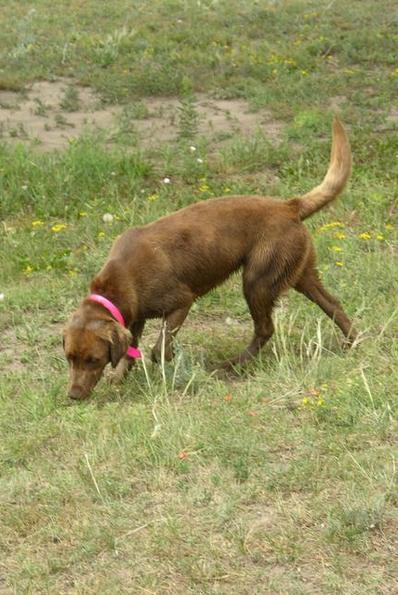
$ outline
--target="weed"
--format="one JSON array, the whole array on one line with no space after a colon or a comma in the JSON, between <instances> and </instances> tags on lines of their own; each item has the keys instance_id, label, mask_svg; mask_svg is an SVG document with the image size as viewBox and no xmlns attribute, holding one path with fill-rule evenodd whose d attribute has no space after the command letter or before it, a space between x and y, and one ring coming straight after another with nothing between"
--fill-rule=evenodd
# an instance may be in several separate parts
<instances>
[{"instance_id":1,"label":"weed","mask_svg":"<svg viewBox=\"0 0 398 595\"><path fill-rule=\"evenodd\" d=\"M185 93L178 108L178 136L180 140L187 141L193 141L198 132L199 118L195 105L195 99L191 93Z\"/></svg>"},{"instance_id":2,"label":"weed","mask_svg":"<svg viewBox=\"0 0 398 595\"><path fill-rule=\"evenodd\" d=\"M63 128L70 127L74 127L74 124L68 121L63 114L59 113L58 113L56 114L55 115L55 123L57 127Z\"/></svg>"},{"instance_id":3,"label":"weed","mask_svg":"<svg viewBox=\"0 0 398 595\"><path fill-rule=\"evenodd\" d=\"M132 145L136 144L137 140L137 135L134 123L134 119L136 119L137 110L135 106L124 106L124 107L119 117L119 123L117 132L114 136L114 139L123 144L128 145Z\"/></svg>"},{"instance_id":4,"label":"weed","mask_svg":"<svg viewBox=\"0 0 398 595\"><path fill-rule=\"evenodd\" d=\"M25 127L22 123L20 123L15 127L11 127L8 131L10 137L12 138L16 138L27 139L29 135L28 134Z\"/></svg>"},{"instance_id":5,"label":"weed","mask_svg":"<svg viewBox=\"0 0 398 595\"><path fill-rule=\"evenodd\" d=\"M136 101L130 106L129 107L129 113L131 118L136 119L146 119L150 117L150 113L148 108L144 102L142 101Z\"/></svg>"},{"instance_id":6,"label":"weed","mask_svg":"<svg viewBox=\"0 0 398 595\"><path fill-rule=\"evenodd\" d=\"M116 30L112 33L107 35L104 40L99 40L96 50L96 55L100 63L104 68L114 63L125 46L129 44L127 43L135 37L135 30L129 30L125 25L121 28Z\"/></svg>"},{"instance_id":7,"label":"weed","mask_svg":"<svg viewBox=\"0 0 398 595\"><path fill-rule=\"evenodd\" d=\"M34 100L37 106L34 111L35 114L43 117L47 117L48 115L48 106L46 106L40 98L35 98Z\"/></svg>"},{"instance_id":8,"label":"weed","mask_svg":"<svg viewBox=\"0 0 398 595\"><path fill-rule=\"evenodd\" d=\"M73 112L78 110L80 106L79 94L77 88L69 84L64 91L64 96L60 103L60 108L67 112Z\"/></svg>"}]
</instances>

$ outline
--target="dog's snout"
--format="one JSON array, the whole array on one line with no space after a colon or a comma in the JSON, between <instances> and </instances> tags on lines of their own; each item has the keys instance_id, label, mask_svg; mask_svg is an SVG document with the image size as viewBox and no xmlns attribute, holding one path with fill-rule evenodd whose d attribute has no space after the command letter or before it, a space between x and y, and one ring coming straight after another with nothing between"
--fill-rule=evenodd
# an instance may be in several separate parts
<instances>
[{"instance_id":1,"label":"dog's snout","mask_svg":"<svg viewBox=\"0 0 398 595\"><path fill-rule=\"evenodd\" d=\"M68 393L68 396L72 399L76 400L80 400L85 399L88 395L87 391L83 391L85 390L80 386L76 385L71 387Z\"/></svg>"}]
</instances>

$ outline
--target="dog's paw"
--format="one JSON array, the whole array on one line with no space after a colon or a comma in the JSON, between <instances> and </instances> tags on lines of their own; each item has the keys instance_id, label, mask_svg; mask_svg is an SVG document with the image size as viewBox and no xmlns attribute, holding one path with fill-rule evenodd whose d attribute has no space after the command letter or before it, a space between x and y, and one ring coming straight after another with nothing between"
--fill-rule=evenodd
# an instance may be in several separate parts
<instances>
[{"instance_id":1,"label":"dog's paw","mask_svg":"<svg viewBox=\"0 0 398 595\"><path fill-rule=\"evenodd\" d=\"M151 353L151 361L154 363L161 363L162 359L162 353L161 349L160 349L155 346L152 350ZM172 349L166 349L164 352L164 361L168 362L172 360L174 356L174 353Z\"/></svg>"},{"instance_id":2,"label":"dog's paw","mask_svg":"<svg viewBox=\"0 0 398 595\"><path fill-rule=\"evenodd\" d=\"M355 348L362 343L365 339L364 335L362 334L358 334L354 330L350 336L343 339L343 341L341 345L344 350L349 350Z\"/></svg>"},{"instance_id":3,"label":"dog's paw","mask_svg":"<svg viewBox=\"0 0 398 595\"><path fill-rule=\"evenodd\" d=\"M232 358L231 360L227 360L218 365L218 369L223 371L226 372L230 372L236 370L236 369L239 364L235 361Z\"/></svg>"},{"instance_id":4,"label":"dog's paw","mask_svg":"<svg viewBox=\"0 0 398 595\"><path fill-rule=\"evenodd\" d=\"M126 374L113 373L112 376L110 376L109 380L110 384L115 385L121 384L126 377Z\"/></svg>"},{"instance_id":5,"label":"dog's paw","mask_svg":"<svg viewBox=\"0 0 398 595\"><path fill-rule=\"evenodd\" d=\"M122 358L118 364L113 374L110 379L111 384L118 384L122 382L126 377L132 366L135 362L132 360L126 358Z\"/></svg>"},{"instance_id":6,"label":"dog's paw","mask_svg":"<svg viewBox=\"0 0 398 595\"><path fill-rule=\"evenodd\" d=\"M222 368L227 371L231 371L237 373L240 367L245 365L250 362L253 361L254 357L248 350L244 350L243 352L234 357L229 359L222 363Z\"/></svg>"},{"instance_id":7,"label":"dog's paw","mask_svg":"<svg viewBox=\"0 0 398 595\"><path fill-rule=\"evenodd\" d=\"M232 358L221 363L217 367L217 372L221 377L221 375L226 376L236 376L240 375L242 363L237 356L236 358Z\"/></svg>"}]
</instances>

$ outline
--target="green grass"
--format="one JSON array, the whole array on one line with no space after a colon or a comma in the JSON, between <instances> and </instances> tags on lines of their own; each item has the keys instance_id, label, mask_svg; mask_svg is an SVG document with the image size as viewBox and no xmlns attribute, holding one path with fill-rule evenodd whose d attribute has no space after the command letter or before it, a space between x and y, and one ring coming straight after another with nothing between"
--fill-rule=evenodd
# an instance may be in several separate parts
<instances>
[{"instance_id":1,"label":"green grass","mask_svg":"<svg viewBox=\"0 0 398 595\"><path fill-rule=\"evenodd\" d=\"M93 87L105 103L124 103L121 125L110 148L101 134L88 133L63 152L41 153L22 144L0 146L0 293L5 293L0 305L0 593L306 593L389 594L396 590L397 509L398 353L397 123L391 118L398 85L396 50L398 23L393 1L208 2L173 1L55 2L1 2L0 89L24 89L34 80L66 76ZM104 379L89 402L71 404L66 397L67 367L61 350L61 326L86 293L90 278L100 267L114 238L128 226L144 223L192 202L226 193L271 193L287 197L308 190L322 179L328 163L331 116L335 102L349 129L355 162L350 187L329 211L320 213L307 222L315 241L325 285L340 298L364 339L354 351L344 351L334 325L315 307L293 292L276 310L276 334L257 361L234 380L214 375L214 364L236 353L250 337L251 325L237 275L196 304L179 336L176 362L163 368L150 365L148 355L159 325L152 323L143 338L144 361L119 388ZM195 96L200 92L219 97L246 99L252 110L267 109L283 127L278 145L260 131L249 139L235 133L220 146L199 135ZM131 141L130 118L147 118L147 95L178 95L177 141L150 149ZM78 109L79 96L70 86L64 96L64 111ZM103 223L105 212L114 215L113 223ZM271 174L272 184L264 183L263 172Z\"/></svg>"}]
</instances>

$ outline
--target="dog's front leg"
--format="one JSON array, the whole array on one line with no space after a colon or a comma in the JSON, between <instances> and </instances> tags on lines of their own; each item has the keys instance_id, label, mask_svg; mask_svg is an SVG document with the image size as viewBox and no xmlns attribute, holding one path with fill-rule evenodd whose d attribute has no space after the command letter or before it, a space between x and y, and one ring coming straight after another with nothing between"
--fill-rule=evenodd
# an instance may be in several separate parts
<instances>
[{"instance_id":1,"label":"dog's front leg","mask_svg":"<svg viewBox=\"0 0 398 595\"><path fill-rule=\"evenodd\" d=\"M189 312L192 303L183 308L176 310L165 316L161 332L155 345L152 350L152 361L159 363L162 361L162 352L164 355L164 360L169 361L172 359L174 354L173 349L173 340Z\"/></svg>"},{"instance_id":2,"label":"dog's front leg","mask_svg":"<svg viewBox=\"0 0 398 595\"><path fill-rule=\"evenodd\" d=\"M112 383L120 383L126 377L132 366L134 361L130 358L124 356L119 362L113 374L112 379Z\"/></svg>"},{"instance_id":3,"label":"dog's front leg","mask_svg":"<svg viewBox=\"0 0 398 595\"><path fill-rule=\"evenodd\" d=\"M136 360L126 356L121 359L116 367L115 371L112 378L112 382L117 383L121 382L127 375L133 366L135 364ZM132 335L131 346L134 347L138 347L138 344L145 326L145 320L137 321L130 325L130 331Z\"/></svg>"}]
</instances>

